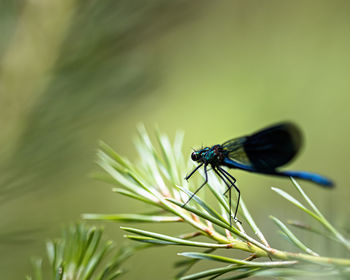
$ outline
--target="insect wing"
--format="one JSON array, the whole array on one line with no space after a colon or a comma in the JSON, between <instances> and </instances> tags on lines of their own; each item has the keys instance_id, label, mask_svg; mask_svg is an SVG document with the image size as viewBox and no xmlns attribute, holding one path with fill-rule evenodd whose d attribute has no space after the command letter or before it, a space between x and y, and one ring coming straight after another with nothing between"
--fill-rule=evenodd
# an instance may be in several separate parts
<instances>
[{"instance_id":1,"label":"insect wing","mask_svg":"<svg viewBox=\"0 0 350 280\"><path fill-rule=\"evenodd\" d=\"M232 139L222 144L223 150L227 153L227 157L235 162L248 167L252 166L252 164L248 156L245 151L244 147L244 143L247 141L247 137L242 137L238 138Z\"/></svg>"},{"instance_id":2,"label":"insect wing","mask_svg":"<svg viewBox=\"0 0 350 280\"><path fill-rule=\"evenodd\" d=\"M253 170L263 172L270 172L283 165L291 161L299 151L302 143L301 133L297 126L291 123L286 122L263 129L251 135L230 140L222 144L225 151L227 151L228 163L231 159L231 164L238 168Z\"/></svg>"},{"instance_id":3,"label":"insect wing","mask_svg":"<svg viewBox=\"0 0 350 280\"><path fill-rule=\"evenodd\" d=\"M302 144L302 138L301 133L298 127L291 123L283 123L264 129L248 137L244 143L244 150L255 169L260 170L272 170L289 162L293 159L300 149Z\"/></svg>"}]
</instances>

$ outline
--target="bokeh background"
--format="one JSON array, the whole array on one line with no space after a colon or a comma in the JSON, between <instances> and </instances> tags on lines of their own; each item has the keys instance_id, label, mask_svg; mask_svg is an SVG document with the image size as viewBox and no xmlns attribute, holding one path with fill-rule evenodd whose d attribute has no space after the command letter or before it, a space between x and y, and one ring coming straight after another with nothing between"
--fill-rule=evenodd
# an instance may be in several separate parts
<instances>
[{"instance_id":1,"label":"bokeh background","mask_svg":"<svg viewBox=\"0 0 350 280\"><path fill-rule=\"evenodd\" d=\"M0 268L2 279L22 279L31 272L30 257L44 255L46 239L59 236L62 225L79 220L82 213L124 213L141 211L143 205L111 194L110 186L90 178L100 168L95 164L98 139L102 139L131 160L138 161L132 140L136 133L136 125L142 121L151 133L155 124L172 137L178 129L185 131L184 152L189 155L192 148L219 143L282 120L290 120L299 124L305 135L305 146L300 156L289 168L318 172L334 179L338 187L329 192L305 181L302 185L333 223L344 233L349 233L349 204L350 112L350 31L350 1L153 1L39 0L1 0L0 5L0 205ZM294 193L290 180L231 171L238 181L246 202L269 239L278 247L280 238L268 215L273 214L282 219L304 217L270 190L270 186L277 186ZM142 251L125 265L130 271L123 279L171 279L176 271L173 266L178 248ZM125 242L118 225L107 224L107 235L121 244ZM311 239L313 247L334 256L343 253L332 246ZM143 228L166 232L177 228L157 227L138 225Z\"/></svg>"}]
</instances>

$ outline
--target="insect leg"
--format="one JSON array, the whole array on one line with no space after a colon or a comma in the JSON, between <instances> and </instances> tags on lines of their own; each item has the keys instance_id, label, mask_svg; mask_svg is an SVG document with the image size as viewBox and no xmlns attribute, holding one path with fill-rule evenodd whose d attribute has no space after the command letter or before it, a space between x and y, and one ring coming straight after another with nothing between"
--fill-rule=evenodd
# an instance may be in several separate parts
<instances>
[{"instance_id":1,"label":"insect leg","mask_svg":"<svg viewBox=\"0 0 350 280\"><path fill-rule=\"evenodd\" d=\"M229 212L230 222L230 226L232 226L231 215L232 206L231 195L231 185L227 181L226 177L225 177L219 173L220 172L213 167L213 169L215 172L222 180L226 185L228 188L226 192L225 193L229 190Z\"/></svg>"},{"instance_id":2,"label":"insect leg","mask_svg":"<svg viewBox=\"0 0 350 280\"><path fill-rule=\"evenodd\" d=\"M186 180L188 180L200 167L204 164L202 163L198 165L190 174L185 177Z\"/></svg>"},{"instance_id":3,"label":"insect leg","mask_svg":"<svg viewBox=\"0 0 350 280\"><path fill-rule=\"evenodd\" d=\"M228 172L224 169L218 166L218 168L222 173L226 175L225 178L229 179L227 177L231 178L231 180L229 180L232 184L233 186L236 181L236 179Z\"/></svg>"},{"instance_id":4,"label":"insect leg","mask_svg":"<svg viewBox=\"0 0 350 280\"><path fill-rule=\"evenodd\" d=\"M230 188L225 192L225 194L228 190L230 195L231 195L231 191L232 185L235 188L238 193L237 203L235 211L234 218L236 221L236 217L239 205L240 199L240 191L236 185L235 186L236 179L230 174L222 168L218 166L217 168L225 178L229 181L231 185Z\"/></svg>"},{"instance_id":5,"label":"insect leg","mask_svg":"<svg viewBox=\"0 0 350 280\"><path fill-rule=\"evenodd\" d=\"M234 183L236 183L236 179L229 173L225 170L223 168L219 167L221 172L226 175L225 178L227 178L231 184L230 187L231 188L233 186L235 186L236 190L237 188ZM224 194L226 194L228 190L229 189L227 189ZM230 180L226 177L228 177L232 180Z\"/></svg>"},{"instance_id":6,"label":"insect leg","mask_svg":"<svg viewBox=\"0 0 350 280\"><path fill-rule=\"evenodd\" d=\"M205 180L202 184L190 197L182 206L183 207L193 198L204 185L208 182L207 165L204 165L204 168ZM197 167L190 175L192 175L199 167L203 165L203 163Z\"/></svg>"}]
</instances>

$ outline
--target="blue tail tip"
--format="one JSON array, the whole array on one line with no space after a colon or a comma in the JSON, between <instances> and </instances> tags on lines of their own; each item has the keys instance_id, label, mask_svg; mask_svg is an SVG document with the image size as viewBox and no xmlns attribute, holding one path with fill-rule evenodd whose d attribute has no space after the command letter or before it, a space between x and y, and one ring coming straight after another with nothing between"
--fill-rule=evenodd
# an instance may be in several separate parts
<instances>
[{"instance_id":1,"label":"blue tail tip","mask_svg":"<svg viewBox=\"0 0 350 280\"><path fill-rule=\"evenodd\" d=\"M333 181L325 177L315 173L311 173L302 171L290 171L285 173L294 178L297 178L313 182L323 187L330 188L336 187Z\"/></svg>"}]
</instances>

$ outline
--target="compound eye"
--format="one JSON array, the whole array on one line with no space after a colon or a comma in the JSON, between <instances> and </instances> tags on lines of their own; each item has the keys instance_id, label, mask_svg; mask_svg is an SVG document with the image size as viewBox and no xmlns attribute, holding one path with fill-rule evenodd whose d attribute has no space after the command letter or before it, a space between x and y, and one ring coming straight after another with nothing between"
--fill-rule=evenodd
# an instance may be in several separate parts
<instances>
[{"instance_id":1,"label":"compound eye","mask_svg":"<svg viewBox=\"0 0 350 280\"><path fill-rule=\"evenodd\" d=\"M197 161L198 159L198 154L195 152L194 151L191 155L191 159L194 161Z\"/></svg>"}]
</instances>

